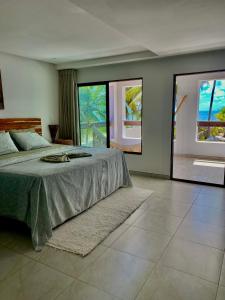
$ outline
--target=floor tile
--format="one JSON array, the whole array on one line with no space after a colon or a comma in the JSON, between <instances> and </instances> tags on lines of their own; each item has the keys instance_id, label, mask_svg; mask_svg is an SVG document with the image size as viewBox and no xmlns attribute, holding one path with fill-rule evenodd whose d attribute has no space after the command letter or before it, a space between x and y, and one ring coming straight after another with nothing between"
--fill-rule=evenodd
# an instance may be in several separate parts
<instances>
[{"instance_id":1,"label":"floor tile","mask_svg":"<svg viewBox=\"0 0 225 300\"><path fill-rule=\"evenodd\" d=\"M159 232L164 233L174 234L182 220L182 218L170 215L162 215L148 211L147 212L138 218L134 224L134 226L147 230Z\"/></svg>"},{"instance_id":2,"label":"floor tile","mask_svg":"<svg viewBox=\"0 0 225 300\"><path fill-rule=\"evenodd\" d=\"M153 272L138 295L137 300L201 300L214 300L216 295L217 285L185 273L166 267L157 267Z\"/></svg>"},{"instance_id":3,"label":"floor tile","mask_svg":"<svg viewBox=\"0 0 225 300\"><path fill-rule=\"evenodd\" d=\"M222 286L218 288L217 296L216 300L224 300L225 298L225 287L222 287Z\"/></svg>"},{"instance_id":4,"label":"floor tile","mask_svg":"<svg viewBox=\"0 0 225 300\"><path fill-rule=\"evenodd\" d=\"M73 284L71 284L67 289L58 296L57 295L56 300L73 300L71 299L78 300L114 300L119 299L102 291L94 287L80 281L75 280Z\"/></svg>"},{"instance_id":5,"label":"floor tile","mask_svg":"<svg viewBox=\"0 0 225 300\"><path fill-rule=\"evenodd\" d=\"M224 250L225 248L225 228L217 227L209 224L196 221L191 221L185 220L181 225L178 230L175 236L183 239L188 240L202 244L220 249L220 250Z\"/></svg>"},{"instance_id":6,"label":"floor tile","mask_svg":"<svg viewBox=\"0 0 225 300\"><path fill-rule=\"evenodd\" d=\"M176 269L202 278L213 282L218 283L223 259L223 252L217 249L191 242L179 239L174 239L167 249L162 259L162 263L168 267L172 267Z\"/></svg>"},{"instance_id":7,"label":"floor tile","mask_svg":"<svg viewBox=\"0 0 225 300\"><path fill-rule=\"evenodd\" d=\"M134 299L138 292L150 273L154 265L154 264L150 262L125 253L117 251L112 249L108 249L104 254L85 271L83 275L81 275L80 279L88 283L92 284L98 288L118 297L122 299Z\"/></svg>"},{"instance_id":8,"label":"floor tile","mask_svg":"<svg viewBox=\"0 0 225 300\"><path fill-rule=\"evenodd\" d=\"M40 252L35 251L32 244L31 236L30 231L27 226L21 222L16 221L10 219L0 218L0 244L4 245L13 250L17 252L33 259L38 259L40 255Z\"/></svg>"},{"instance_id":9,"label":"floor tile","mask_svg":"<svg viewBox=\"0 0 225 300\"><path fill-rule=\"evenodd\" d=\"M33 262L30 262L24 266L17 272L0 283L0 299L9 300L31 300L46 299L50 300L53 299L67 287L73 282L73 279L59 272L53 270L41 264Z\"/></svg>"},{"instance_id":10,"label":"floor tile","mask_svg":"<svg viewBox=\"0 0 225 300\"><path fill-rule=\"evenodd\" d=\"M194 204L200 206L205 206L219 209L224 210L225 210L225 198L223 195L219 196L219 195L217 196L213 194L209 193L200 193L197 198Z\"/></svg>"},{"instance_id":11,"label":"floor tile","mask_svg":"<svg viewBox=\"0 0 225 300\"><path fill-rule=\"evenodd\" d=\"M2 246L0 246L0 282L13 274L20 269L26 264L29 263L30 260L24 256L22 255L20 255Z\"/></svg>"},{"instance_id":12,"label":"floor tile","mask_svg":"<svg viewBox=\"0 0 225 300\"><path fill-rule=\"evenodd\" d=\"M53 268L66 274L75 277L73 278L78 278L83 271L101 255L105 252L107 248L100 245L94 249L90 254L85 257L82 257L73 253L65 252L67 251L58 250L54 248L50 247L45 247L39 261Z\"/></svg>"},{"instance_id":13,"label":"floor tile","mask_svg":"<svg viewBox=\"0 0 225 300\"><path fill-rule=\"evenodd\" d=\"M147 203L148 203L148 205L147 209L160 214L171 214L183 218L190 208L192 204L191 202L183 202L182 199L178 200L173 198L168 198L164 197L156 196L153 195Z\"/></svg>"},{"instance_id":14,"label":"floor tile","mask_svg":"<svg viewBox=\"0 0 225 300\"><path fill-rule=\"evenodd\" d=\"M200 191L200 187L199 187L196 185L187 184L183 183L177 183L173 182L171 185L167 186L166 185L157 191L156 190L156 194L169 198L172 198L177 200L181 200L186 202L191 203L196 199Z\"/></svg>"},{"instance_id":15,"label":"floor tile","mask_svg":"<svg viewBox=\"0 0 225 300\"><path fill-rule=\"evenodd\" d=\"M200 221L198 222L208 223L212 225L221 227L225 227L225 219L224 214L225 216L225 211L218 209L210 207L205 206L201 206L193 205L186 217L189 221Z\"/></svg>"},{"instance_id":16,"label":"floor tile","mask_svg":"<svg viewBox=\"0 0 225 300\"><path fill-rule=\"evenodd\" d=\"M128 225L130 225L134 224L134 223L138 218L144 214L146 210L141 207L139 208L132 214L130 215L132 216L128 217L124 223Z\"/></svg>"},{"instance_id":17,"label":"floor tile","mask_svg":"<svg viewBox=\"0 0 225 300\"><path fill-rule=\"evenodd\" d=\"M114 244L113 242L112 248L132 254L140 257L146 259L151 260L155 262L158 261L163 252L171 238L170 235L158 233L154 232L146 231L142 229L132 227L123 234L121 236Z\"/></svg>"},{"instance_id":18,"label":"floor tile","mask_svg":"<svg viewBox=\"0 0 225 300\"><path fill-rule=\"evenodd\" d=\"M121 225L108 236L102 243L102 245L107 247L111 246L113 242L119 238L130 226L127 224L124 223Z\"/></svg>"},{"instance_id":19,"label":"floor tile","mask_svg":"<svg viewBox=\"0 0 225 300\"><path fill-rule=\"evenodd\" d=\"M200 193L203 194L207 194L217 198L217 197L221 197L225 198L225 189L222 187L216 187L210 186L204 185L206 186L202 186L201 189Z\"/></svg>"},{"instance_id":20,"label":"floor tile","mask_svg":"<svg viewBox=\"0 0 225 300\"><path fill-rule=\"evenodd\" d=\"M41 251L35 251L32 244L31 236L23 233L18 233L14 232L16 233L11 233L11 236L5 244L7 247L13 250L30 258L37 260L39 259L41 255Z\"/></svg>"},{"instance_id":21,"label":"floor tile","mask_svg":"<svg viewBox=\"0 0 225 300\"><path fill-rule=\"evenodd\" d=\"M12 221L0 220L0 299L9 300L43 299L72 300L124 300L128 299L145 300L215 300L216 296L216 284L220 283L217 300L225 300L225 264L223 260L225 244L225 217L224 212L225 190L220 188L197 185L155 178L139 176L132 176L135 185L155 192L149 199L128 218L126 222L109 235L91 254L83 258L74 254L46 247L40 253L33 251L29 230L23 226L18 226ZM156 268L155 263L160 257L161 260ZM175 238L171 237L175 232Z\"/></svg>"},{"instance_id":22,"label":"floor tile","mask_svg":"<svg viewBox=\"0 0 225 300\"><path fill-rule=\"evenodd\" d=\"M152 190L156 190L160 185L168 181L168 180L156 178L144 176L137 176L133 175L131 176L132 178L133 184L138 187Z\"/></svg>"}]
</instances>

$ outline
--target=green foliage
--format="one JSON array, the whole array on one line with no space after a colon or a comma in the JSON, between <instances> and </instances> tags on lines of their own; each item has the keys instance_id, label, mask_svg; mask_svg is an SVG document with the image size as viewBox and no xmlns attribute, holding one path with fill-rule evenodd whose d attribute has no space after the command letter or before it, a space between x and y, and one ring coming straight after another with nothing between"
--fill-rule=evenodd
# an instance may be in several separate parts
<instances>
[{"instance_id":1,"label":"green foliage","mask_svg":"<svg viewBox=\"0 0 225 300\"><path fill-rule=\"evenodd\" d=\"M212 128L204 127L199 127L198 130L198 140L203 141L207 140L210 137L214 137L219 136L224 137L225 135L225 128L223 127L210 127ZM225 121L225 107L224 107L220 110L221 111L214 116L220 121L223 122Z\"/></svg>"},{"instance_id":2,"label":"green foliage","mask_svg":"<svg viewBox=\"0 0 225 300\"><path fill-rule=\"evenodd\" d=\"M105 101L106 97L106 90L104 85L97 85L95 86L87 86L81 87L79 88L80 112L80 119L81 123L89 123L105 121L106 115L106 105Z\"/></svg>"},{"instance_id":3,"label":"green foliage","mask_svg":"<svg viewBox=\"0 0 225 300\"><path fill-rule=\"evenodd\" d=\"M207 127L199 127L198 130L198 140L201 141L205 141L207 139L208 135Z\"/></svg>"},{"instance_id":4,"label":"green foliage","mask_svg":"<svg viewBox=\"0 0 225 300\"><path fill-rule=\"evenodd\" d=\"M198 140L201 141L206 141L210 135L211 137L222 136L222 138L225 134L225 128L221 127L211 127L209 133L208 131L208 127L199 127L198 130Z\"/></svg>"},{"instance_id":5,"label":"green foliage","mask_svg":"<svg viewBox=\"0 0 225 300\"><path fill-rule=\"evenodd\" d=\"M95 123L103 122L103 127L98 128L103 135L106 136L106 126L104 126L104 123L106 123L106 90L105 85L97 85L95 86L87 86L79 87L79 100L80 112L81 134L81 145L93 146L93 127ZM85 126L85 128L81 127Z\"/></svg>"},{"instance_id":6,"label":"green foliage","mask_svg":"<svg viewBox=\"0 0 225 300\"><path fill-rule=\"evenodd\" d=\"M211 127L210 134L212 136L224 136L225 130L223 127L213 127L212 129Z\"/></svg>"},{"instance_id":7,"label":"green foliage","mask_svg":"<svg viewBox=\"0 0 225 300\"><path fill-rule=\"evenodd\" d=\"M225 121L225 107L223 107L220 112L215 115L217 119L221 121Z\"/></svg>"},{"instance_id":8,"label":"green foliage","mask_svg":"<svg viewBox=\"0 0 225 300\"><path fill-rule=\"evenodd\" d=\"M129 120L135 120L140 121L141 119L141 114L142 96L142 86L135 86L131 87L127 87L125 97L126 95L126 119Z\"/></svg>"}]
</instances>

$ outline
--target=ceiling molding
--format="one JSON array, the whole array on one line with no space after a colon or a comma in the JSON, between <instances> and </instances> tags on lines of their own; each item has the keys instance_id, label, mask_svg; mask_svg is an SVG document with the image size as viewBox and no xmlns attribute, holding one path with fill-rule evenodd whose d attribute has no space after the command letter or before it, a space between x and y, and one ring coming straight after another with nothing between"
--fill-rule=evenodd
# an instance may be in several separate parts
<instances>
[{"instance_id":1,"label":"ceiling molding","mask_svg":"<svg viewBox=\"0 0 225 300\"><path fill-rule=\"evenodd\" d=\"M149 59L157 57L157 54L154 53L150 51L141 51L143 52L139 52L128 54L119 55L101 58L84 60L76 61L72 61L67 63L57 64L56 67L59 71L59 69L63 69L72 68L77 69L89 67L99 66L103 65L116 64L120 63L131 62Z\"/></svg>"}]
</instances>

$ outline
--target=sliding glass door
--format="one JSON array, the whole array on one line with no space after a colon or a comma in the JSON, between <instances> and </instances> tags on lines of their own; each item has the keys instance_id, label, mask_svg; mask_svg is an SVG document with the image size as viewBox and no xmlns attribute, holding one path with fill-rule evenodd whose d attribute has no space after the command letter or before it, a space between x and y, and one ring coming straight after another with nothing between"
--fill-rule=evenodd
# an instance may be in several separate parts
<instances>
[{"instance_id":1,"label":"sliding glass door","mask_svg":"<svg viewBox=\"0 0 225 300\"><path fill-rule=\"evenodd\" d=\"M108 85L105 83L95 84L83 84L78 86L79 106L80 130L81 145L91 147L107 147L108 133L107 115L108 109Z\"/></svg>"},{"instance_id":2,"label":"sliding glass door","mask_svg":"<svg viewBox=\"0 0 225 300\"><path fill-rule=\"evenodd\" d=\"M79 109L80 129L81 146L94 147L106 147L117 148L127 153L142 154L142 91L143 85L141 77L136 79L114 81L107 81L96 83L90 83L78 84Z\"/></svg>"}]
</instances>

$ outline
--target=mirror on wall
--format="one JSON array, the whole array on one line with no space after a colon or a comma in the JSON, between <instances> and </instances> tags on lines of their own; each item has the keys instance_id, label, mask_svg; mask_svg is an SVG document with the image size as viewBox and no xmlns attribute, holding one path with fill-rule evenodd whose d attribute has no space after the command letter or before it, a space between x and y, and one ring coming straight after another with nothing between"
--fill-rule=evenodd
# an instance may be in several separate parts
<instances>
[{"instance_id":1,"label":"mirror on wall","mask_svg":"<svg viewBox=\"0 0 225 300\"><path fill-rule=\"evenodd\" d=\"M175 76L175 85L173 116L173 131L172 178L219 185L224 185L225 149L225 72L208 72L206 73L200 73L184 75L179 75Z\"/></svg>"}]
</instances>

